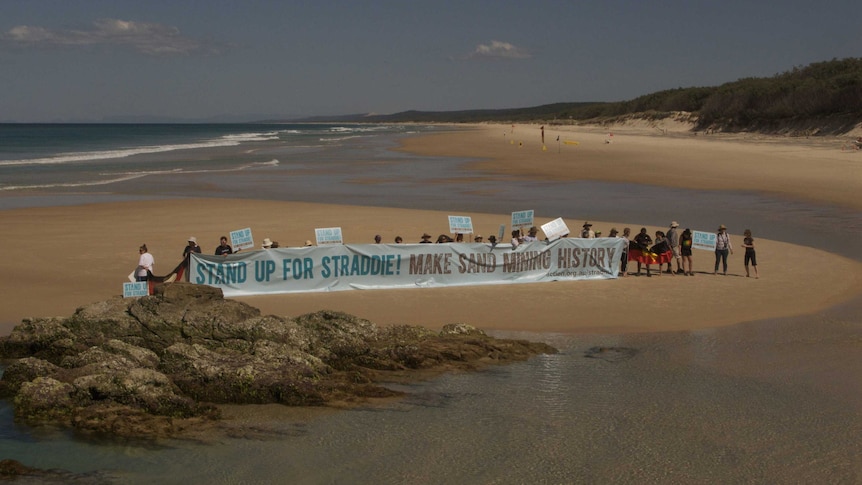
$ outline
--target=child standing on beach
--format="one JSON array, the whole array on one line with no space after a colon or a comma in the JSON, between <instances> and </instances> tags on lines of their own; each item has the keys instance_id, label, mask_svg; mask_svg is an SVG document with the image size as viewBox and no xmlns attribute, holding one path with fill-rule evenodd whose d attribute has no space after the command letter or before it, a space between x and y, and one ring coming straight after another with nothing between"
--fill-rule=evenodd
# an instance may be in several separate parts
<instances>
[{"instance_id":1,"label":"child standing on beach","mask_svg":"<svg viewBox=\"0 0 862 485\"><path fill-rule=\"evenodd\" d=\"M754 269L755 279L759 278L756 259L756 255L754 241L750 230L746 229L744 232L744 240L742 245L745 249L744 262L746 274L746 278L750 276L749 271L749 262Z\"/></svg>"}]
</instances>

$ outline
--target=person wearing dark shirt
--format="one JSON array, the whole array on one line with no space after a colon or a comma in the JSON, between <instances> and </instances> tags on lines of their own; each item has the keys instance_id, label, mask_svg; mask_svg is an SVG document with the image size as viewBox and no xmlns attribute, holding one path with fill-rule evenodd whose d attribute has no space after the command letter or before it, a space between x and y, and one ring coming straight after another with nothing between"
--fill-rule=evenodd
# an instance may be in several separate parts
<instances>
[{"instance_id":1,"label":"person wearing dark shirt","mask_svg":"<svg viewBox=\"0 0 862 485\"><path fill-rule=\"evenodd\" d=\"M195 236L191 236L188 240L188 243L183 252L183 259L187 269L190 269L190 258L189 256L192 252L200 254L202 249L197 245ZM189 271L185 271L184 278L185 281L189 281Z\"/></svg>"},{"instance_id":2,"label":"person wearing dark shirt","mask_svg":"<svg viewBox=\"0 0 862 485\"><path fill-rule=\"evenodd\" d=\"M215 250L215 255L220 256L225 256L233 253L232 247L228 243L227 237L223 235L220 239L220 244Z\"/></svg>"},{"instance_id":3,"label":"person wearing dark shirt","mask_svg":"<svg viewBox=\"0 0 862 485\"><path fill-rule=\"evenodd\" d=\"M650 248L652 244L652 239L649 235L646 228L642 228L639 233L634 237L634 241L640 250L644 253L648 253ZM637 274L640 275L641 271L642 264L639 259L637 266ZM650 264L646 264L646 268L647 276L651 276Z\"/></svg>"},{"instance_id":4,"label":"person wearing dark shirt","mask_svg":"<svg viewBox=\"0 0 862 485\"><path fill-rule=\"evenodd\" d=\"M188 239L188 243L183 252L183 258L186 258L192 252L200 254L202 249L198 246L196 242L196 238L193 236Z\"/></svg>"}]
</instances>

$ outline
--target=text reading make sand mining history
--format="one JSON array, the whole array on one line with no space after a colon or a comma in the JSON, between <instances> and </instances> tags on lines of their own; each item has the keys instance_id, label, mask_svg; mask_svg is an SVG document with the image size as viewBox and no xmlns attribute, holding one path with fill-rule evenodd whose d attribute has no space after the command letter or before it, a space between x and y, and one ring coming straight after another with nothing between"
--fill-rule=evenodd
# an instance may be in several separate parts
<instances>
[{"instance_id":1,"label":"text reading make sand mining history","mask_svg":"<svg viewBox=\"0 0 862 485\"><path fill-rule=\"evenodd\" d=\"M223 288L225 295L245 295L275 293L470 285L518 283L563 280L616 278L622 253L628 242L617 238L580 239L562 238L550 243L540 242L524 243L514 250L507 245L495 246L479 243L419 244L394 245L384 244L338 245L297 248L281 248L243 252L227 256L190 255L190 282Z\"/></svg>"}]
</instances>

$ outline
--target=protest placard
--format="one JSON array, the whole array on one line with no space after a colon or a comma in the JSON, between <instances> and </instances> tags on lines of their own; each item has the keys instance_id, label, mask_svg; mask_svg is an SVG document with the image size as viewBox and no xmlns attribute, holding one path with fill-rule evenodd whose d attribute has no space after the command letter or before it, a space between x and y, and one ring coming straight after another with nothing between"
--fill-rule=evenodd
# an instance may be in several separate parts
<instances>
[{"instance_id":1,"label":"protest placard","mask_svg":"<svg viewBox=\"0 0 862 485\"><path fill-rule=\"evenodd\" d=\"M342 231L340 227L333 227L331 228L316 228L315 231L316 241L318 246L333 244L343 244Z\"/></svg>"},{"instance_id":2,"label":"protest placard","mask_svg":"<svg viewBox=\"0 0 862 485\"><path fill-rule=\"evenodd\" d=\"M255 247L252 235L252 231L249 227L244 229L236 230L230 232L230 237L232 249L236 251L243 249L249 249Z\"/></svg>"}]
</instances>

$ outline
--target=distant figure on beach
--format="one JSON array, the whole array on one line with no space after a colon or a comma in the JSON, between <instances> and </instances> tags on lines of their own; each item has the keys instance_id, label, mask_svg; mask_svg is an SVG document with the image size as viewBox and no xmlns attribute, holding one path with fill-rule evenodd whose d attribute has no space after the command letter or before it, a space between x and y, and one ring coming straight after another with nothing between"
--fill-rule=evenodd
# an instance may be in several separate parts
<instances>
[{"instance_id":1,"label":"distant figure on beach","mask_svg":"<svg viewBox=\"0 0 862 485\"><path fill-rule=\"evenodd\" d=\"M183 258L188 257L190 253L194 252L199 254L201 253L201 249L196 242L196 238L193 236L189 237L187 246L183 249Z\"/></svg>"},{"instance_id":2,"label":"distant figure on beach","mask_svg":"<svg viewBox=\"0 0 862 485\"><path fill-rule=\"evenodd\" d=\"M627 268L628 258L629 252L630 232L630 228L626 227L620 237L626 240L626 244L625 244L622 252L621 259L620 271L623 277L628 277ZM611 232L616 231L613 228ZM613 237L613 234L610 236Z\"/></svg>"},{"instance_id":3,"label":"distant figure on beach","mask_svg":"<svg viewBox=\"0 0 862 485\"><path fill-rule=\"evenodd\" d=\"M634 238L634 241L638 248L642 253L648 253L649 249L652 244L652 239L649 235L646 228L644 226ZM637 275L640 275L642 266L641 260L638 260L637 267ZM650 264L646 264L646 268L647 276L651 276Z\"/></svg>"},{"instance_id":4,"label":"distant figure on beach","mask_svg":"<svg viewBox=\"0 0 862 485\"><path fill-rule=\"evenodd\" d=\"M142 244L139 248L139 258L138 265L135 272L135 277L136 281L141 282L147 281L149 273L152 273L154 265L154 258L148 251L146 244Z\"/></svg>"},{"instance_id":5,"label":"distant figure on beach","mask_svg":"<svg viewBox=\"0 0 862 485\"><path fill-rule=\"evenodd\" d=\"M379 234L374 236L374 240L375 244L380 244L382 240L382 238Z\"/></svg>"},{"instance_id":6,"label":"distant figure on beach","mask_svg":"<svg viewBox=\"0 0 862 485\"><path fill-rule=\"evenodd\" d=\"M522 240L520 232L520 230L513 230L511 233L511 245L513 250L515 249L521 244Z\"/></svg>"},{"instance_id":7,"label":"distant figure on beach","mask_svg":"<svg viewBox=\"0 0 862 485\"><path fill-rule=\"evenodd\" d=\"M593 231L592 228L592 224L588 222L583 223L583 228L581 234L581 238L585 238L592 239L596 237L596 235Z\"/></svg>"},{"instance_id":8,"label":"distant figure on beach","mask_svg":"<svg viewBox=\"0 0 862 485\"><path fill-rule=\"evenodd\" d=\"M400 236L396 236L394 240L395 243L397 244L401 244L403 242L403 238Z\"/></svg>"},{"instance_id":9,"label":"distant figure on beach","mask_svg":"<svg viewBox=\"0 0 862 485\"><path fill-rule=\"evenodd\" d=\"M690 229L686 228L683 232L680 239L680 250L682 261L683 275L693 276L692 255L693 236Z\"/></svg>"},{"instance_id":10,"label":"distant figure on beach","mask_svg":"<svg viewBox=\"0 0 862 485\"><path fill-rule=\"evenodd\" d=\"M215 255L220 256L225 256L233 253L232 247L228 244L228 240L226 236L221 236L219 246L215 250Z\"/></svg>"},{"instance_id":11,"label":"distant figure on beach","mask_svg":"<svg viewBox=\"0 0 862 485\"><path fill-rule=\"evenodd\" d=\"M679 241L679 236L677 232L679 225L677 221L672 221L669 229L666 235L667 241L672 253L673 258L676 262L676 274L682 273L681 264L681 259ZM670 260L667 264L667 272L673 274Z\"/></svg>"},{"instance_id":12,"label":"distant figure on beach","mask_svg":"<svg viewBox=\"0 0 862 485\"><path fill-rule=\"evenodd\" d=\"M432 237L427 233L423 233L423 234L421 237L420 243L432 243L430 239Z\"/></svg>"},{"instance_id":13,"label":"distant figure on beach","mask_svg":"<svg viewBox=\"0 0 862 485\"><path fill-rule=\"evenodd\" d=\"M715 260L714 275L717 275L719 267L719 263L722 262L723 266L723 274L726 275L727 273L728 266L727 262L728 254L733 254L733 249L726 230L726 226L722 224L719 228L717 233L715 253Z\"/></svg>"},{"instance_id":14,"label":"distant figure on beach","mask_svg":"<svg viewBox=\"0 0 862 485\"><path fill-rule=\"evenodd\" d=\"M742 245L745 249L744 260L744 264L746 273L746 277L750 277L749 268L749 262L754 269L755 278L758 279L759 277L757 266L755 247L754 240L750 229L746 229L744 232L744 240Z\"/></svg>"}]
</instances>

